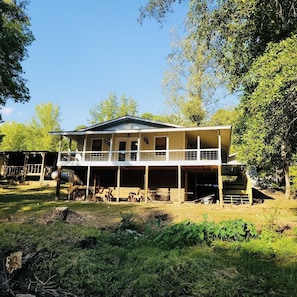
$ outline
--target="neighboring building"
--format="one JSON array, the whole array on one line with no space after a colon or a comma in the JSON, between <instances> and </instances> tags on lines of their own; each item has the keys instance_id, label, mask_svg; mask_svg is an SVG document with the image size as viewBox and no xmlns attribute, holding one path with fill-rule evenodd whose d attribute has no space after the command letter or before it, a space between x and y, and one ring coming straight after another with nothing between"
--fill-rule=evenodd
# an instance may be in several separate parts
<instances>
[{"instance_id":1,"label":"neighboring building","mask_svg":"<svg viewBox=\"0 0 297 297\"><path fill-rule=\"evenodd\" d=\"M76 131L65 131L51 132L52 135L58 135L69 140L69 151L59 151L57 166L63 169L71 169L80 178L86 190L86 194L102 200L106 199L118 201L136 199L146 201L153 201L157 200L174 202L197 201L204 197L210 197L219 202L227 201L252 202L250 184L244 173L242 166L233 161L229 163L229 154L231 135L231 126L201 127L186 127L153 121L137 117L125 116Z\"/></svg>"},{"instance_id":2,"label":"neighboring building","mask_svg":"<svg viewBox=\"0 0 297 297\"><path fill-rule=\"evenodd\" d=\"M21 181L30 180L40 180L41 184L46 178L51 179L51 173L56 169L57 157L58 153L54 152L42 151L4 151L0 153L0 181L15 180Z\"/></svg>"}]
</instances>

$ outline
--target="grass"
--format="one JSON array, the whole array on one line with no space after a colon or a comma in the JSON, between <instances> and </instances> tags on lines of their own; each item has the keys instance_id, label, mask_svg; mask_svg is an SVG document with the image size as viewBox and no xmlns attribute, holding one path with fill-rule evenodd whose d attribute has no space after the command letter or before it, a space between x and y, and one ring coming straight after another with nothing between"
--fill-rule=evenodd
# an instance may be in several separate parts
<instances>
[{"instance_id":1,"label":"grass","mask_svg":"<svg viewBox=\"0 0 297 297\"><path fill-rule=\"evenodd\" d=\"M0 274L0 296L12 296L16 293L31 293L37 296L97 296L257 296L293 296L297 289L297 253L296 249L297 225L297 206L295 200L286 200L279 194L259 205L240 205L236 206L200 205L185 203L180 205L155 203L104 203L59 201L55 201L55 188L50 186L41 187L36 182L30 185L5 188L0 188L0 254L3 264L8 255L19 250L23 252L23 267L9 275L3 268ZM127 233L124 227L138 227L137 232L149 232L152 237L163 226L189 221L197 223L205 221L214 222L239 219L255 224L260 235L248 241L215 241L210 244L201 244L180 248L174 247L165 249L137 233ZM58 220L48 222L48 214L57 206L65 206L82 216L82 221L67 222ZM166 215L166 221L156 221L155 217Z\"/></svg>"}]
</instances>

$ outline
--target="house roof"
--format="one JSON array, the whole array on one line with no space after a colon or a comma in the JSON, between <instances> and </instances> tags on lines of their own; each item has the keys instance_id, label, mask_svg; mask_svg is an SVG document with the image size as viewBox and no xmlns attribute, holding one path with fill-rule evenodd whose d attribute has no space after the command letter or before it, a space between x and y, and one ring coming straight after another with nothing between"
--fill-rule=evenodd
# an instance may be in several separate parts
<instances>
[{"instance_id":1,"label":"house roof","mask_svg":"<svg viewBox=\"0 0 297 297\"><path fill-rule=\"evenodd\" d=\"M53 131L49 134L56 135L62 135L66 136L75 135L80 136L88 134L98 134L98 132L103 134L118 133L149 132L154 132L156 131L161 132L170 130L179 131L195 131L199 130L203 131L210 130L231 130L231 125L223 126L206 126L186 127L179 125L155 121L143 118L132 116L125 116L106 121L84 128L78 130L70 131Z\"/></svg>"},{"instance_id":2,"label":"house roof","mask_svg":"<svg viewBox=\"0 0 297 297\"><path fill-rule=\"evenodd\" d=\"M131 116L126 115L128 116L123 116L118 118L102 122L79 130L80 131L99 131L106 130L110 131L117 130L135 130L151 128L170 128L183 127L181 126L167 123L155 121L139 117Z\"/></svg>"}]
</instances>

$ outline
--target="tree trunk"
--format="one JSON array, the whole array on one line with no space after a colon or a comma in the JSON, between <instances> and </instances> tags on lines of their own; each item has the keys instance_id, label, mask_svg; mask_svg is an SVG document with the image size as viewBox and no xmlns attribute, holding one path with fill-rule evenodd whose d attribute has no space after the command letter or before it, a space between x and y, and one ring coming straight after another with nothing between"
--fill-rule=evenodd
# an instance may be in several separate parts
<instances>
[{"instance_id":1,"label":"tree trunk","mask_svg":"<svg viewBox=\"0 0 297 297\"><path fill-rule=\"evenodd\" d=\"M285 183L285 198L290 199L291 190L290 187L290 179L289 170L289 166L287 162L285 162L284 167Z\"/></svg>"},{"instance_id":2,"label":"tree trunk","mask_svg":"<svg viewBox=\"0 0 297 297\"><path fill-rule=\"evenodd\" d=\"M290 197L290 191L291 191L290 187L290 183L289 166L289 161L287 157L288 156L287 145L285 141L284 140L281 146L281 155L283 162L283 167L285 179L285 198L289 199Z\"/></svg>"}]
</instances>

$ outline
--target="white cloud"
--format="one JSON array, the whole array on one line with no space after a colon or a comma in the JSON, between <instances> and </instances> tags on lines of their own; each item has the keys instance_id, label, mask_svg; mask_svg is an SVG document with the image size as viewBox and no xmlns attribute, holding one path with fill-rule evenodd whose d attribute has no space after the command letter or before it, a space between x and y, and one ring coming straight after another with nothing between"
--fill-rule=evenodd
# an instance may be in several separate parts
<instances>
[{"instance_id":1,"label":"white cloud","mask_svg":"<svg viewBox=\"0 0 297 297\"><path fill-rule=\"evenodd\" d=\"M13 109L9 107L3 107L0 109L0 113L3 115L10 115L12 113Z\"/></svg>"}]
</instances>

